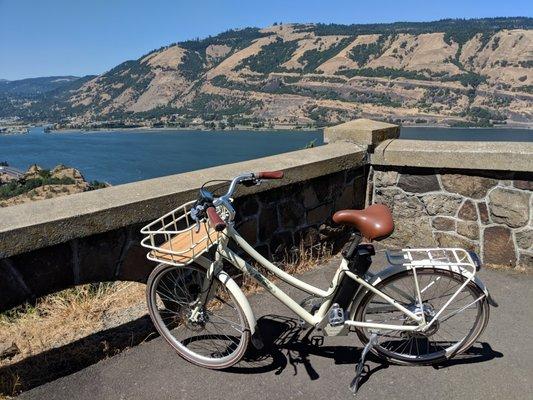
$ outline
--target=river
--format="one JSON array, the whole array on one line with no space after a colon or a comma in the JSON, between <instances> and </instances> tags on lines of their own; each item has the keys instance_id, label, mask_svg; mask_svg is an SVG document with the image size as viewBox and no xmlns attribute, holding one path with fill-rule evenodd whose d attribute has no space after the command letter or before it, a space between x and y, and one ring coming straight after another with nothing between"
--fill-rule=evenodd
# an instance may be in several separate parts
<instances>
[{"instance_id":1,"label":"river","mask_svg":"<svg viewBox=\"0 0 533 400\"><path fill-rule=\"evenodd\" d=\"M26 135L0 135L0 161L7 161L10 166L23 170L34 163L46 168L52 168L59 164L72 166L80 170L87 180L97 180L109 182L113 185L152 178L271 155L301 149L313 141L317 145L323 145L322 131L222 131L148 130L44 133L43 128L34 128ZM446 140L487 140L510 141L533 141L533 131L501 128L492 129L436 128L407 128L402 128L402 137L423 140L431 139Z\"/></svg>"}]
</instances>

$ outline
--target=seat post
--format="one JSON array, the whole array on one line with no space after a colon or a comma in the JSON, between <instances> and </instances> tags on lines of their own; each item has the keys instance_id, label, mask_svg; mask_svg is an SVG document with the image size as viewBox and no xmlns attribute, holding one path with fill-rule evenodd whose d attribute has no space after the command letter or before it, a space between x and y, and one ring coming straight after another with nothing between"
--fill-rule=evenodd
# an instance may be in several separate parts
<instances>
[{"instance_id":1,"label":"seat post","mask_svg":"<svg viewBox=\"0 0 533 400\"><path fill-rule=\"evenodd\" d=\"M352 261L358 246L364 239L360 234L359 232L355 232L350 235L350 243L343 249L342 253L343 257L349 261Z\"/></svg>"},{"instance_id":2,"label":"seat post","mask_svg":"<svg viewBox=\"0 0 533 400\"><path fill-rule=\"evenodd\" d=\"M352 235L353 239L342 253L347 262L350 271L359 276L364 276L370 267L372 262L371 256L375 254L373 245L360 243L362 237L357 233ZM344 273L336 291L332 298L331 303L336 304L343 309L345 315L348 315L350 306L359 288L360 284L345 274Z\"/></svg>"}]
</instances>

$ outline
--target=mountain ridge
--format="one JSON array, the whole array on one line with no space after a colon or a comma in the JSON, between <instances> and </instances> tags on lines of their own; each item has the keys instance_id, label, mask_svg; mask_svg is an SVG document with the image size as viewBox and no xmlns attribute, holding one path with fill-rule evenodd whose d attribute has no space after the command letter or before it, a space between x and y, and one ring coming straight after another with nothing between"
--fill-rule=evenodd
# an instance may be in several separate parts
<instances>
[{"instance_id":1,"label":"mountain ridge","mask_svg":"<svg viewBox=\"0 0 533 400\"><path fill-rule=\"evenodd\" d=\"M29 78L20 79L14 80L0 79L0 94L5 93L20 95L35 95L57 89L66 84L80 79L80 77L68 75L64 76L52 76Z\"/></svg>"},{"instance_id":2,"label":"mountain ridge","mask_svg":"<svg viewBox=\"0 0 533 400\"><path fill-rule=\"evenodd\" d=\"M465 20L448 19L430 22L378 24L277 24L264 28L244 28L201 39L178 42L152 51L134 60L126 61L99 76L87 78L84 82L74 81L69 89L47 93L29 105L12 107L11 113L17 112L26 120L42 119L73 127L112 121L187 126L198 124L204 125L321 126L360 116L396 121L485 126L495 123L529 124L532 119L533 83L533 18L514 17Z\"/></svg>"}]
</instances>

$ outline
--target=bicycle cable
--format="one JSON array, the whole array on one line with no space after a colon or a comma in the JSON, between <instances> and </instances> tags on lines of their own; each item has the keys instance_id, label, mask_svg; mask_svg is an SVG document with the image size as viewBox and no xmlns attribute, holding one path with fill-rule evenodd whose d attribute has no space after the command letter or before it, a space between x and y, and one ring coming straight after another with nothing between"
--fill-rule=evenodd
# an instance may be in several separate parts
<instances>
[{"instance_id":1,"label":"bicycle cable","mask_svg":"<svg viewBox=\"0 0 533 400\"><path fill-rule=\"evenodd\" d=\"M220 182L222 182L220 184L215 186L211 191L214 195L219 190L230 183L231 183L231 180L217 179L215 180L210 180L202 184L201 189L204 189L206 185L213 183Z\"/></svg>"}]
</instances>

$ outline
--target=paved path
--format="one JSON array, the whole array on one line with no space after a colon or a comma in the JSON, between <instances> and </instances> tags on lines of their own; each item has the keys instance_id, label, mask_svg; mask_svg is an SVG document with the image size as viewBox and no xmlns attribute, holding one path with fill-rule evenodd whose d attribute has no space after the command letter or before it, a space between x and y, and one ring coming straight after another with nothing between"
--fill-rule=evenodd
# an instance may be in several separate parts
<instances>
[{"instance_id":1,"label":"paved path","mask_svg":"<svg viewBox=\"0 0 533 400\"><path fill-rule=\"evenodd\" d=\"M262 326L282 333L272 356L260 361L242 362L231 371L212 371L199 368L182 360L159 337L78 372L26 392L19 398L41 400L50 399L87 400L110 399L260 399L352 399L347 387L354 375L354 366L360 353L360 344L356 337L325 338L324 346L316 347L294 341L295 327L290 311L278 306L274 299L262 294L252 297L251 303L258 316L263 315ZM392 366L385 368L373 361L369 362L372 373L359 391L358 398L367 400L376 399L467 399L471 400L482 399L531 399L533 391L533 311L533 277L509 272L482 270L480 275L501 307L491 310L491 320L479 343L472 348L470 357L462 360L454 360L442 368ZM330 265L305 274L305 281L317 284L325 282L332 276L335 266ZM284 316L273 316L280 313Z\"/></svg>"}]
</instances>

